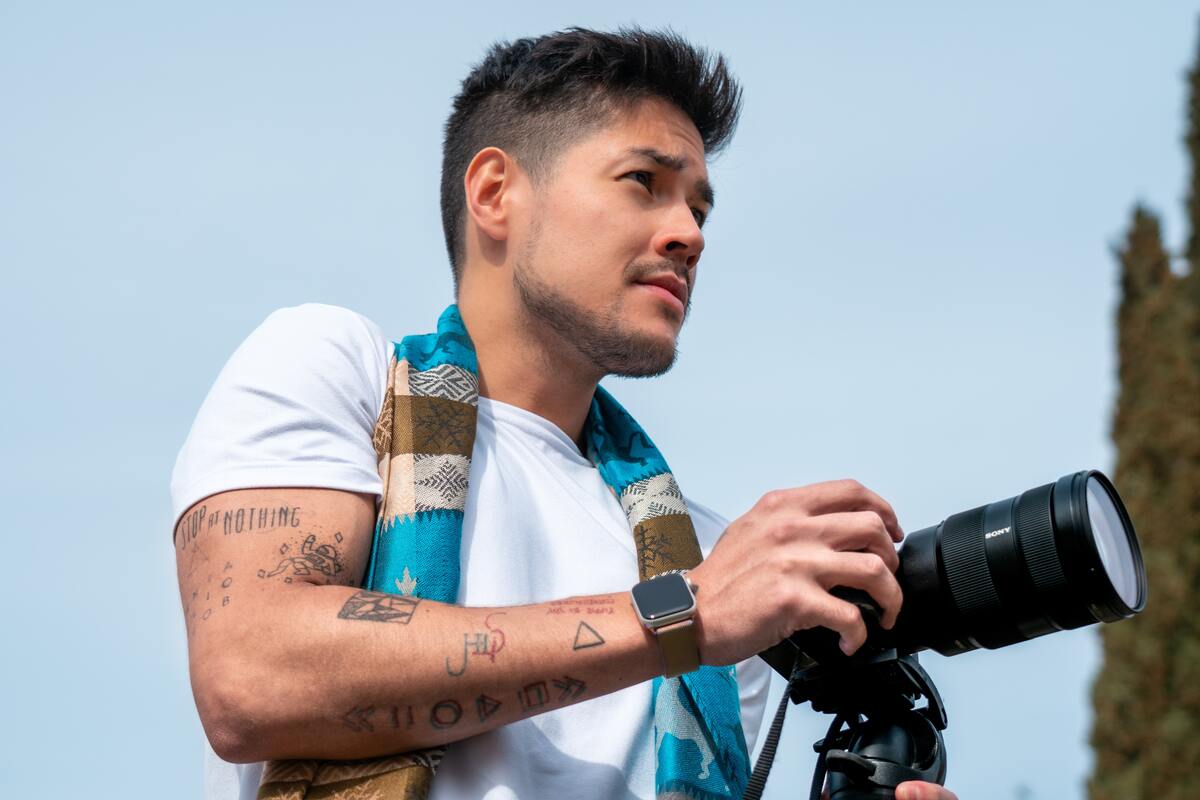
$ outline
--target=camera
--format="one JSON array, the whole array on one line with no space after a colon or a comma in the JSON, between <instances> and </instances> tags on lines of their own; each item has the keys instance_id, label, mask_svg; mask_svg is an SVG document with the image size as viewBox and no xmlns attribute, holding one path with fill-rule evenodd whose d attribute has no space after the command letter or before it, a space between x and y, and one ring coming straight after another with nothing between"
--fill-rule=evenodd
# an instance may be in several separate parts
<instances>
[{"instance_id":1,"label":"camera","mask_svg":"<svg viewBox=\"0 0 1200 800\"><path fill-rule=\"evenodd\" d=\"M930 648L947 657L979 648L996 649L1054 632L1131 617L1145 608L1148 587L1139 542L1128 514L1112 482L1098 470L1082 470L1009 498L951 515L938 524L908 534L901 546L896 577L904 596L901 611L891 631L879 627L881 608L864 590L835 586L830 592L859 606L868 631L867 641L851 657L841 653L836 632L822 626L797 632L759 655L789 681L744 797L760 798L773 760L787 704L809 702L814 710L835 715L826 736L813 746L819 754L809 800L818 800L827 773L831 800L889 800L898 784L912 779L942 784L948 769L943 735L948 719L940 695L916 654Z\"/></svg>"},{"instance_id":2,"label":"camera","mask_svg":"<svg viewBox=\"0 0 1200 800\"><path fill-rule=\"evenodd\" d=\"M895 650L907 654L930 648L947 657L982 647L996 649L1054 632L1131 617L1146 607L1147 583L1140 547L1132 522L1112 482L1098 470L1082 470L1009 498L951 515L938 524L908 534L898 551L900 565L895 575L905 598L893 629L879 628L879 608L865 592L839 587L832 592L859 605L868 628L867 642L859 651ZM845 660L833 631L817 628L799 632L759 655L781 674L789 678L799 653L817 662Z\"/></svg>"}]
</instances>

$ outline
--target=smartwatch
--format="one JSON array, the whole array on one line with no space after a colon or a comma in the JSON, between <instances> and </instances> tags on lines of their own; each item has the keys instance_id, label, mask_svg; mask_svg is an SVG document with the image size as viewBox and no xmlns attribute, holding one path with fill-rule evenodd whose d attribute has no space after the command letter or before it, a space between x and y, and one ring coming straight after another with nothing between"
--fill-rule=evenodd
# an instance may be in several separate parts
<instances>
[{"instance_id":1,"label":"smartwatch","mask_svg":"<svg viewBox=\"0 0 1200 800\"><path fill-rule=\"evenodd\" d=\"M700 661L693 618L696 612L695 587L687 577L687 570L671 570L636 584L631 591L632 603L641 623L655 634L662 655L665 677L674 677L698 669Z\"/></svg>"}]
</instances>

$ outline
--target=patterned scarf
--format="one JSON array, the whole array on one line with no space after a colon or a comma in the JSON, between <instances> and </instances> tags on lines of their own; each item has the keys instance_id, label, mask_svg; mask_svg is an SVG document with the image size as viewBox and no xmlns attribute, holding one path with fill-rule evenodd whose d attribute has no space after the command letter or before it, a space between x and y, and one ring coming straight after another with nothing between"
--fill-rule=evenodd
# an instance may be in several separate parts
<instances>
[{"instance_id":1,"label":"patterned scarf","mask_svg":"<svg viewBox=\"0 0 1200 800\"><path fill-rule=\"evenodd\" d=\"M396 347L390 365L387 391L373 439L383 488L366 582L367 589L453 603L458 595L461 538L478 404L478 367L474 349L455 304L439 317L437 333L405 337ZM705 667L677 678L654 678L652 689L657 798L740 799L749 778L749 761L740 720L738 689L734 667ZM662 456L635 420L603 388L597 387L585 426L588 455L622 504L637 545L640 580L674 569L696 567L702 557L683 496ZM438 748L355 762L300 760L267 763L258 794L259 800L286 800L373 797L401 800L427 797L433 775L446 748Z\"/></svg>"}]
</instances>

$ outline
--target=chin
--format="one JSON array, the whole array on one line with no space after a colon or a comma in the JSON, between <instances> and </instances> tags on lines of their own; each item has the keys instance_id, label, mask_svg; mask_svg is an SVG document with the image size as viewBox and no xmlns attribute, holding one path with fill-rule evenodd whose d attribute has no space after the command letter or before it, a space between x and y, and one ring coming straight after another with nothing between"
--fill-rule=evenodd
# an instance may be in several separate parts
<instances>
[{"instance_id":1,"label":"chin","mask_svg":"<svg viewBox=\"0 0 1200 800\"><path fill-rule=\"evenodd\" d=\"M676 331L662 328L648 330L643 327L638 330L629 332L622 336L619 347L608 346L602 354L598 353L599 348L592 350L599 358L594 359L604 373L624 377L654 377L668 372L678 358Z\"/></svg>"}]
</instances>

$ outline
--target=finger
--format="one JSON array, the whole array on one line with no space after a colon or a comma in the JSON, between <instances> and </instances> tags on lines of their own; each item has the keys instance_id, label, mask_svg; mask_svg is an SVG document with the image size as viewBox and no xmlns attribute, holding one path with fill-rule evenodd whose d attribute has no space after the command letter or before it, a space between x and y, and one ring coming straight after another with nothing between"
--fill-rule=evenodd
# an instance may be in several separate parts
<instances>
[{"instance_id":1,"label":"finger","mask_svg":"<svg viewBox=\"0 0 1200 800\"><path fill-rule=\"evenodd\" d=\"M841 551L868 551L880 557L893 573L899 568L899 557L883 520L876 512L870 511L828 513L813 519L821 525L821 539L833 549Z\"/></svg>"},{"instance_id":2,"label":"finger","mask_svg":"<svg viewBox=\"0 0 1200 800\"><path fill-rule=\"evenodd\" d=\"M840 645L847 655L851 654L864 644L867 638L867 631L859 608L851 603L840 599L814 586L805 592L801 600L801 611L793 625L796 630L818 627L825 627L838 633L841 640Z\"/></svg>"},{"instance_id":3,"label":"finger","mask_svg":"<svg viewBox=\"0 0 1200 800\"><path fill-rule=\"evenodd\" d=\"M896 787L895 796L896 800L958 800L956 795L952 792L937 784L918 781L908 781L900 784Z\"/></svg>"},{"instance_id":4,"label":"finger","mask_svg":"<svg viewBox=\"0 0 1200 800\"><path fill-rule=\"evenodd\" d=\"M848 552L831 553L818 564L816 573L823 588L830 589L838 585L865 590L883 610L879 624L889 630L895 623L901 608L903 597L898 581L883 561L872 553Z\"/></svg>"},{"instance_id":5,"label":"finger","mask_svg":"<svg viewBox=\"0 0 1200 800\"><path fill-rule=\"evenodd\" d=\"M904 535L895 512L891 505L880 496L857 481L849 479L814 484L792 490L783 490L789 494L794 493L795 501L801 504L811 515L849 511L874 511L882 518L892 539L896 542L900 542Z\"/></svg>"}]
</instances>

